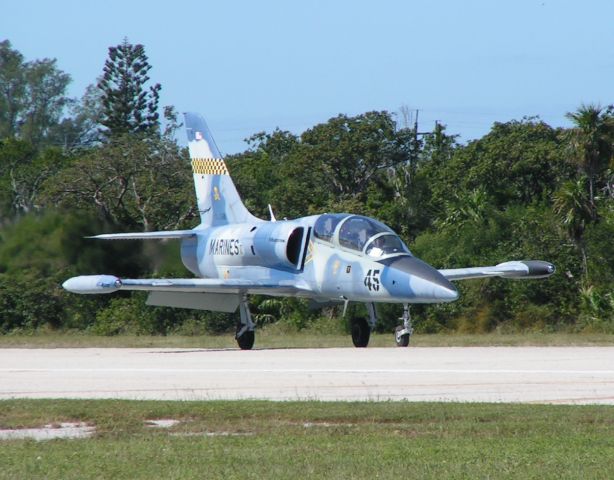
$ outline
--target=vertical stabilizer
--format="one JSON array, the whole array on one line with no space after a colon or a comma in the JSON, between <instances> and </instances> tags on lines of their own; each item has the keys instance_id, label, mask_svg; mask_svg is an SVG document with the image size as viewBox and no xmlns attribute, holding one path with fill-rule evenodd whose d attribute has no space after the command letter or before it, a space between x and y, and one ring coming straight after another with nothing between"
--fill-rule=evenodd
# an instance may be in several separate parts
<instances>
[{"instance_id":1,"label":"vertical stabilizer","mask_svg":"<svg viewBox=\"0 0 614 480\"><path fill-rule=\"evenodd\" d=\"M259 221L256 217L252 216L243 204L229 173L225 163L213 139L205 121L200 115L193 113L185 113L185 122L198 207L202 226L214 226L232 223L239 223Z\"/></svg>"}]
</instances>

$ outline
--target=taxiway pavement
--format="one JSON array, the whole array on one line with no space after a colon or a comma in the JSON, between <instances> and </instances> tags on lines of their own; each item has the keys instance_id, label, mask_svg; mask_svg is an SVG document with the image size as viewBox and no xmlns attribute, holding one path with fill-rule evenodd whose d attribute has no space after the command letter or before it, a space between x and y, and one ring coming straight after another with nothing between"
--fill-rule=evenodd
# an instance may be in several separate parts
<instances>
[{"instance_id":1,"label":"taxiway pavement","mask_svg":"<svg viewBox=\"0 0 614 480\"><path fill-rule=\"evenodd\" d=\"M0 399L17 398L108 398L186 400L221 399L320 400L384 400L598 404L614 404L614 347L488 347L420 348L393 348L267 349L250 351L198 349L122 348L0 349Z\"/></svg>"}]
</instances>

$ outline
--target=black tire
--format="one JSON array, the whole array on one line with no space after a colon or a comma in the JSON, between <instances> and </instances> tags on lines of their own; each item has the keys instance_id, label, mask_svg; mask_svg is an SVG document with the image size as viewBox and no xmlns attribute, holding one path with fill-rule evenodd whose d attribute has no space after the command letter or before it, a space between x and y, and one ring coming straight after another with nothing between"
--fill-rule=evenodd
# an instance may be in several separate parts
<instances>
[{"instance_id":1,"label":"black tire","mask_svg":"<svg viewBox=\"0 0 614 480\"><path fill-rule=\"evenodd\" d=\"M354 318L351 322L351 330L352 340L355 347L359 348L363 348L367 347L369 342L371 330L366 319L364 318Z\"/></svg>"},{"instance_id":2,"label":"black tire","mask_svg":"<svg viewBox=\"0 0 614 480\"><path fill-rule=\"evenodd\" d=\"M399 332L403 330L405 328L402 326L397 326L395 330L395 341L397 346L400 347L407 347L409 344L410 340L410 336L409 334L399 335Z\"/></svg>"},{"instance_id":3,"label":"black tire","mask_svg":"<svg viewBox=\"0 0 614 480\"><path fill-rule=\"evenodd\" d=\"M255 340L255 333L252 329L252 331L245 331L241 336L236 338L238 345L241 350L252 350Z\"/></svg>"}]
</instances>

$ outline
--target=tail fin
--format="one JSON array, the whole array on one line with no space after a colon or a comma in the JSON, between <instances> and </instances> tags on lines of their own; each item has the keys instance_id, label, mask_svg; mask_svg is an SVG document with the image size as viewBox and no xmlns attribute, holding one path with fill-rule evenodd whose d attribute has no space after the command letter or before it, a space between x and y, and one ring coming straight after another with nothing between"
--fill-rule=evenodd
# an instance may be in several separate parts
<instances>
[{"instance_id":1,"label":"tail fin","mask_svg":"<svg viewBox=\"0 0 614 480\"><path fill-rule=\"evenodd\" d=\"M195 186L198 208L201 220L201 226L214 226L228 224L261 221L249 213L244 205L229 174L225 163L213 139L205 121L200 115L192 113L184 113L187 132L189 149Z\"/></svg>"}]
</instances>

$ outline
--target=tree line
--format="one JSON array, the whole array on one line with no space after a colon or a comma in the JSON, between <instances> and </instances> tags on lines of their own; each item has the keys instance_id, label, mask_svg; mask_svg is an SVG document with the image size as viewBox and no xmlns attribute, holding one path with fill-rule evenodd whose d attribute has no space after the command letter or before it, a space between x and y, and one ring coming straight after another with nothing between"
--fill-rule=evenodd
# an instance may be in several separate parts
<instances>
[{"instance_id":1,"label":"tree line","mask_svg":"<svg viewBox=\"0 0 614 480\"><path fill-rule=\"evenodd\" d=\"M246 151L226 157L230 172L248 208L259 217L267 218L270 203L279 218L342 211L372 216L390 225L408 244L413 253L439 268L488 265L511 259L544 259L557 264L557 274L545 281L514 282L494 279L459 282L460 300L452 304L412 307L418 331L614 331L614 107L589 104L567 114L571 128L553 128L535 116L495 124L484 137L464 143L439 123L430 134L420 135L390 112L377 111L351 116L341 114L298 135L287 131L258 132L248 138ZM141 293L89 297L67 294L60 286L64 279L80 273L112 273L124 277L190 275L180 263L177 243L127 242L97 242L83 238L94 233L191 228L198 223L188 154L174 139L181 122L173 106L159 106L160 84L151 82L149 63L144 46L125 41L109 48L100 76L78 100L66 95L71 76L59 69L55 58L29 61L6 40L0 43L0 333L71 328L103 334L123 333L217 332L234 328L234 315L145 306ZM259 323L282 323L295 330L319 324L322 318L342 326L337 309L311 310L305 301L254 297L254 316ZM395 327L399 306L380 306L381 331Z\"/></svg>"}]
</instances>

